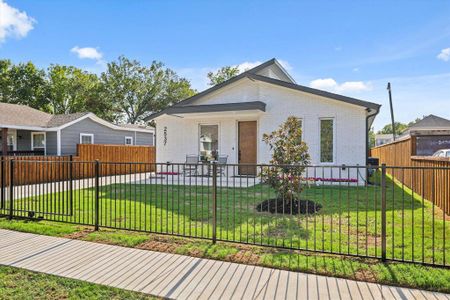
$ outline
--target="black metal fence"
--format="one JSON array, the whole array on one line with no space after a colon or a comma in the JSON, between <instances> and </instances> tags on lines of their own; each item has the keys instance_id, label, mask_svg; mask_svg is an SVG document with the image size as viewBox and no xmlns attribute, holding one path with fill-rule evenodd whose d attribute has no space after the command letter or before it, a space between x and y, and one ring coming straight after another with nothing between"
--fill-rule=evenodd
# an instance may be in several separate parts
<instances>
[{"instance_id":1,"label":"black metal fence","mask_svg":"<svg viewBox=\"0 0 450 300\"><path fill-rule=\"evenodd\" d=\"M245 165L191 164L153 164L151 168L144 168L138 163L74 162L12 160L8 169L12 180L7 187L2 180L0 214L9 218L28 218L64 222L110 228L172 235L280 248L409 262L449 267L450 254L450 217L434 204L436 199L426 199L414 191L414 187L404 181L399 174L411 171L424 182L434 185L436 176L450 173L450 168L442 168L347 166L308 166L303 169L298 166ZM45 177L35 183L15 185L15 178L32 177L34 181L59 164L69 165L70 180L46 181ZM103 168L107 168L109 176L101 176ZM157 172L142 172L149 169Z\"/></svg>"}]
</instances>

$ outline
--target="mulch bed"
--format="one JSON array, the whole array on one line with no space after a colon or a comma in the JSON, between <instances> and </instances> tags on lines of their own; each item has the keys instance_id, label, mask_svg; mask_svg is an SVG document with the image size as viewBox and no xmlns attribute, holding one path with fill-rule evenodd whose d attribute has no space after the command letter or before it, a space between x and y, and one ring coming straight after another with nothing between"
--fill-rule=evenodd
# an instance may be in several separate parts
<instances>
[{"instance_id":1,"label":"mulch bed","mask_svg":"<svg viewBox=\"0 0 450 300\"><path fill-rule=\"evenodd\" d=\"M312 214L319 211L322 207L322 205L310 200L304 200L302 199L298 200L294 200L288 201L290 200L276 199L269 199L262 202L256 206L256 210L260 212L267 212L281 214L290 214L294 215L301 214Z\"/></svg>"}]
</instances>

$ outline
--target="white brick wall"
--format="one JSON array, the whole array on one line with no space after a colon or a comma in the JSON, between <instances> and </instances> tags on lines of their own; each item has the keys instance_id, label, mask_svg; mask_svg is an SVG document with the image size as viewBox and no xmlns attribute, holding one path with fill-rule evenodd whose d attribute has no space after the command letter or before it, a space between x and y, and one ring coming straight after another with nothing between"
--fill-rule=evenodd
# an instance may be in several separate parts
<instances>
[{"instance_id":1,"label":"white brick wall","mask_svg":"<svg viewBox=\"0 0 450 300\"><path fill-rule=\"evenodd\" d=\"M274 130L292 114L303 119L303 140L308 144L313 164L320 164L319 157L320 133L319 122L320 118L333 118L335 129L335 165L347 164L348 165L365 164L365 108L273 85L265 83L244 79L196 102L195 104L211 104L256 101L263 101L267 105L265 113L247 115L227 113L217 114L200 114L194 117L188 115L183 118L164 115L156 119L157 129L157 162L164 162L168 161L177 162L184 162L186 154L198 154L198 124L219 124L219 153L229 155L229 163L235 163L237 158L237 121L242 120L258 120L258 163L266 163L270 160L271 154L268 148L261 140L263 134ZM167 142L164 146L164 127L167 127Z\"/></svg>"}]
</instances>

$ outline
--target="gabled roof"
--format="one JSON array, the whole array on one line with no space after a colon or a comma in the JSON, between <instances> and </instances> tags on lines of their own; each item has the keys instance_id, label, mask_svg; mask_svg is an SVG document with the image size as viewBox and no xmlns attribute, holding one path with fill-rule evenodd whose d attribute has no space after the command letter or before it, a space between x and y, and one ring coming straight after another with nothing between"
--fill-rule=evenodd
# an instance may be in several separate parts
<instances>
[{"instance_id":1,"label":"gabled roof","mask_svg":"<svg viewBox=\"0 0 450 300\"><path fill-rule=\"evenodd\" d=\"M0 127L30 130L55 131L64 128L80 121L86 118L89 118L96 122L117 130L138 131L148 132L153 131L153 128L145 127L140 127L135 126L131 127L119 126L106 121L89 112L85 112L68 114L60 114L54 115L23 105L4 103L0 103Z\"/></svg>"},{"instance_id":2,"label":"gabled roof","mask_svg":"<svg viewBox=\"0 0 450 300\"><path fill-rule=\"evenodd\" d=\"M450 120L440 117L431 114L431 115L424 117L423 119L412 125L408 128L409 130L432 129L441 129L439 128L446 129L450 129Z\"/></svg>"},{"instance_id":3,"label":"gabled roof","mask_svg":"<svg viewBox=\"0 0 450 300\"><path fill-rule=\"evenodd\" d=\"M381 106L381 105L375 103L362 100L333 93L304 86L275 79L273 78L263 76L254 74L249 74L249 77L253 79L272 84L303 92L320 96L343 102L360 106L372 109L378 110Z\"/></svg>"},{"instance_id":4,"label":"gabled roof","mask_svg":"<svg viewBox=\"0 0 450 300\"><path fill-rule=\"evenodd\" d=\"M374 103L362 100L328 92L296 84L294 80L290 76L277 60L274 58L266 62L242 73L226 81L216 85L191 97L184 100L160 112L151 115L145 118L146 122L161 115L168 113L170 109L174 107L187 106L192 104L199 99L216 91L240 80L246 78L271 84L307 93L312 94L347 103L363 107L374 110L373 115L375 115L380 109L381 105ZM271 66L275 66L290 78L288 81L276 79L271 77L265 76L258 74L262 70Z\"/></svg>"}]
</instances>

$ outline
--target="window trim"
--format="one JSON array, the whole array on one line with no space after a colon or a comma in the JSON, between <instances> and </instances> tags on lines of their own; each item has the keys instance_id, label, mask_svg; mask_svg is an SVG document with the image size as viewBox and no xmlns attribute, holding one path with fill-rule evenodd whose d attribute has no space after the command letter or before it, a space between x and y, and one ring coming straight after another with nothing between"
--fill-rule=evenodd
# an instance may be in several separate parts
<instances>
[{"instance_id":1,"label":"window trim","mask_svg":"<svg viewBox=\"0 0 450 300\"><path fill-rule=\"evenodd\" d=\"M31 148L33 152L36 149L43 149L40 147L34 147L34 137L35 135L39 135L43 134L44 136L44 153L46 156L46 132L42 132L43 131L39 132L31 132Z\"/></svg>"},{"instance_id":2,"label":"window trim","mask_svg":"<svg viewBox=\"0 0 450 300\"><path fill-rule=\"evenodd\" d=\"M200 158L200 151L201 153L200 145L201 127L202 126L217 126L218 128L218 135L217 139L218 143L218 154L222 153L221 152L221 128L220 123L198 123L198 129L197 144L197 148L198 148L197 152Z\"/></svg>"},{"instance_id":3,"label":"window trim","mask_svg":"<svg viewBox=\"0 0 450 300\"><path fill-rule=\"evenodd\" d=\"M130 146L134 145L134 140L132 136L125 136L124 139L124 143L126 146ZM127 139L131 139L131 143L129 144L127 144Z\"/></svg>"},{"instance_id":4,"label":"window trim","mask_svg":"<svg viewBox=\"0 0 450 300\"><path fill-rule=\"evenodd\" d=\"M319 164L324 165L334 165L336 162L336 124L335 117L322 117L318 119L320 120L318 125L319 129L319 133L318 135L319 139L318 143L319 149L318 158ZM324 120L331 120L332 122L333 128L332 133L333 131L333 147L332 151L333 159L331 162L322 162L321 159L321 121L323 121Z\"/></svg>"},{"instance_id":5,"label":"window trim","mask_svg":"<svg viewBox=\"0 0 450 300\"><path fill-rule=\"evenodd\" d=\"M90 133L80 133L80 139L79 143L82 144L83 144L82 141L82 137L87 136L91 137L92 141L91 145L92 144L94 144L94 134Z\"/></svg>"}]
</instances>

